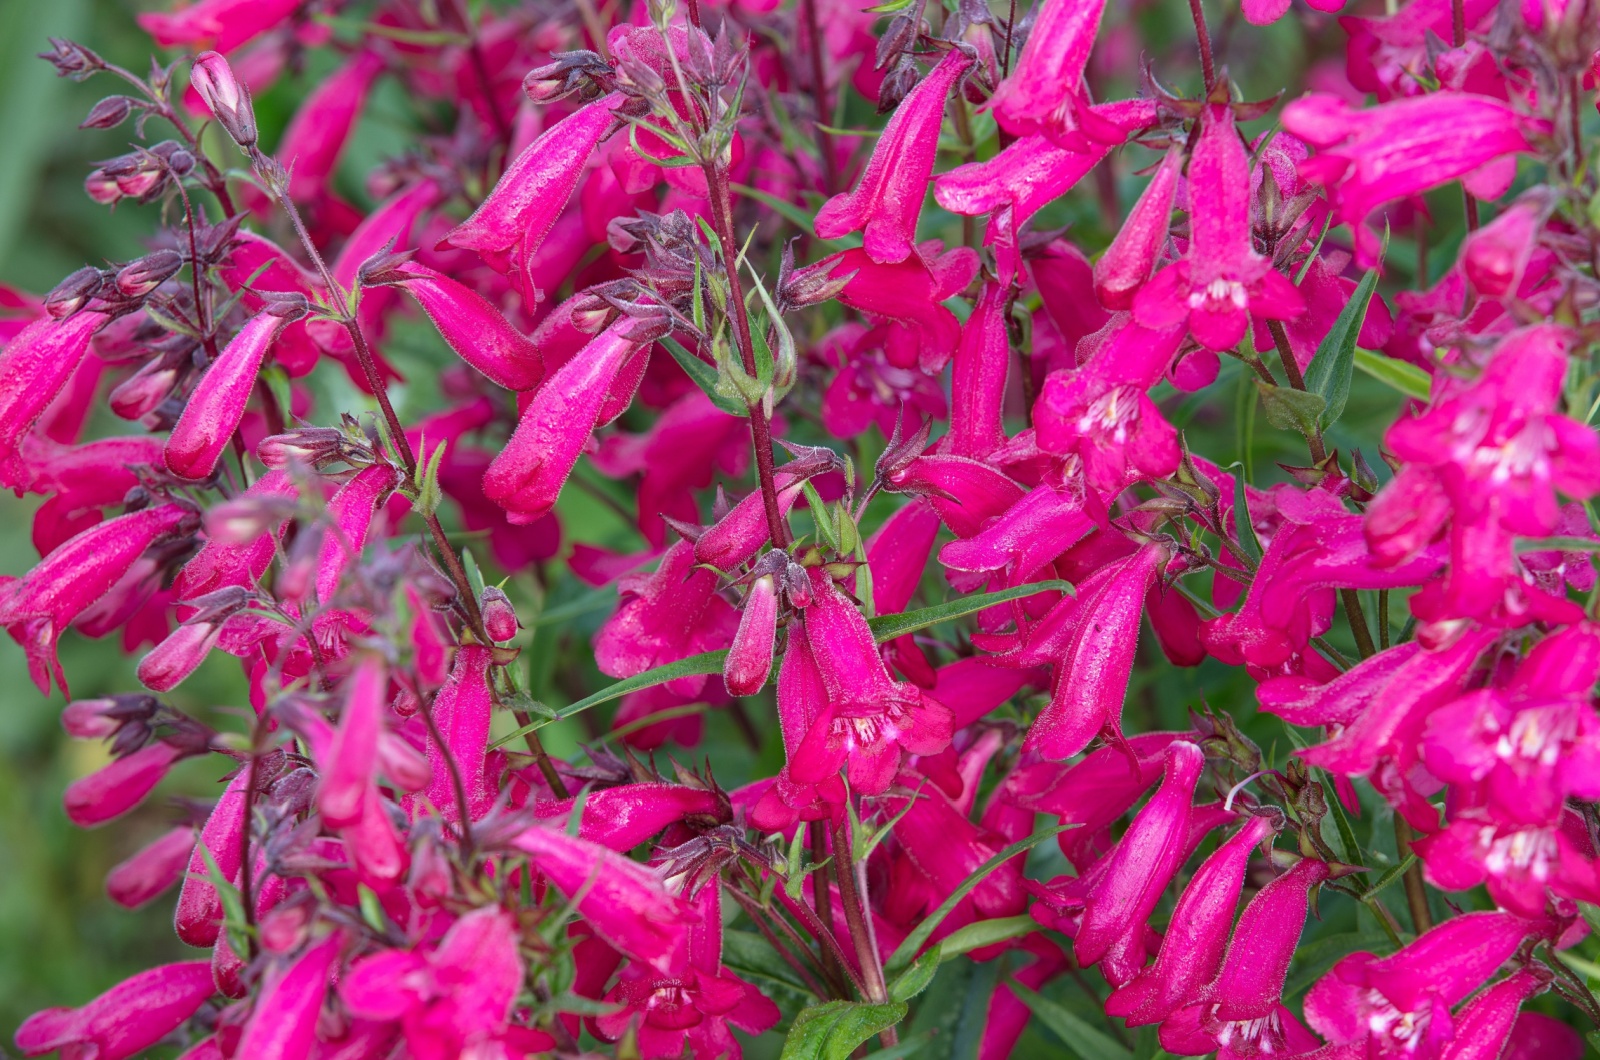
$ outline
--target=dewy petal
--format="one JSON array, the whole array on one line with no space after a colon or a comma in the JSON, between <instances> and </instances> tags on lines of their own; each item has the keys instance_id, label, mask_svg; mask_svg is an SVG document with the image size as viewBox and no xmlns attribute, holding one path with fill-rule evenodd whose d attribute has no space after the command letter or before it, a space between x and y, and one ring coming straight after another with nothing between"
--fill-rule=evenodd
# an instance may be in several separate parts
<instances>
[{"instance_id":1,"label":"dewy petal","mask_svg":"<svg viewBox=\"0 0 1600 1060\"><path fill-rule=\"evenodd\" d=\"M928 76L903 99L878 139L872 155L857 187L826 202L815 218L815 231L820 238L833 239L857 230L864 230L864 249L871 259L882 264L902 261L911 255L915 247L917 222L935 160L946 98L952 87L974 62L960 49L950 49Z\"/></svg>"},{"instance_id":2,"label":"dewy petal","mask_svg":"<svg viewBox=\"0 0 1600 1060\"><path fill-rule=\"evenodd\" d=\"M1165 547L1152 543L1123 561L1108 565L1078 585L1079 600L1071 620L1065 650L1057 666L1055 692L1030 729L1024 747L1056 760L1078 753L1101 731L1120 741L1120 717L1137 642L1145 595L1166 557Z\"/></svg>"},{"instance_id":3,"label":"dewy petal","mask_svg":"<svg viewBox=\"0 0 1600 1060\"><path fill-rule=\"evenodd\" d=\"M12 338L0 352L0 461L7 461L20 447L23 437L66 385L89 349L90 340L96 331L110 319L106 314L85 310L63 320L41 317Z\"/></svg>"},{"instance_id":4,"label":"dewy petal","mask_svg":"<svg viewBox=\"0 0 1600 1060\"><path fill-rule=\"evenodd\" d=\"M1177 902L1155 963L1143 971L1138 978L1115 991L1107 1001L1107 1013L1126 1018L1130 1027L1160 1022L1178 1008L1193 1001L1201 989L1216 974L1222 962L1249 859L1255 847L1277 831L1280 821L1272 817L1253 817L1198 868Z\"/></svg>"},{"instance_id":5,"label":"dewy petal","mask_svg":"<svg viewBox=\"0 0 1600 1060\"><path fill-rule=\"evenodd\" d=\"M1144 930L1146 922L1187 851L1187 841L1194 788L1204 767L1204 756L1196 744L1178 740L1166 752L1166 772L1160 789L1137 815L1115 850L1107 856L1106 869L1085 901L1083 920L1073 947L1079 963L1086 966L1099 962L1123 936Z\"/></svg>"},{"instance_id":6,"label":"dewy petal","mask_svg":"<svg viewBox=\"0 0 1600 1060\"><path fill-rule=\"evenodd\" d=\"M566 205L593 151L614 122L613 111L625 98L615 92L587 105L549 128L510 164L490 194L468 219L445 237L445 245L477 251L503 272L509 259L508 252L520 243L524 257L533 255Z\"/></svg>"},{"instance_id":7,"label":"dewy petal","mask_svg":"<svg viewBox=\"0 0 1600 1060\"><path fill-rule=\"evenodd\" d=\"M1212 1016L1220 1022L1242 1022L1265 1018L1279 1005L1288 969L1298 944L1307 913L1309 890L1328 878L1329 865L1315 858L1304 858L1287 872L1270 882L1249 902L1237 925L1220 973L1205 993L1216 1003Z\"/></svg>"},{"instance_id":8,"label":"dewy petal","mask_svg":"<svg viewBox=\"0 0 1600 1060\"><path fill-rule=\"evenodd\" d=\"M335 827L352 824L359 819L363 800L376 772L379 740L388 688L387 670L380 656L370 655L361 658L347 683L337 734L332 743L318 792L318 806L325 821Z\"/></svg>"},{"instance_id":9,"label":"dewy petal","mask_svg":"<svg viewBox=\"0 0 1600 1060\"><path fill-rule=\"evenodd\" d=\"M165 445L164 458L167 469L182 479L201 480L210 477L243 417L265 356L287 321L269 312L261 312L246 323L213 362L191 394Z\"/></svg>"},{"instance_id":10,"label":"dewy petal","mask_svg":"<svg viewBox=\"0 0 1600 1060\"><path fill-rule=\"evenodd\" d=\"M499 310L478 292L436 271L413 262L407 262L398 268L407 277L398 284L414 297L445 340L461 358L492 381L511 390L524 391L536 389L544 377L543 358L534 343L510 324Z\"/></svg>"},{"instance_id":11,"label":"dewy petal","mask_svg":"<svg viewBox=\"0 0 1600 1060\"><path fill-rule=\"evenodd\" d=\"M990 104L1001 127L1017 136L1043 131L1060 135L1069 133L1077 126L1072 113L1081 104L1082 82L1105 6L1104 0L1046 0L1036 12L1034 25L1010 75L997 87Z\"/></svg>"},{"instance_id":12,"label":"dewy petal","mask_svg":"<svg viewBox=\"0 0 1600 1060\"><path fill-rule=\"evenodd\" d=\"M290 171L290 195L297 200L308 201L324 195L341 153L364 106L373 82L386 66L385 60L374 51L360 50L325 79L303 102L288 126L275 153Z\"/></svg>"},{"instance_id":13,"label":"dewy petal","mask_svg":"<svg viewBox=\"0 0 1600 1060\"><path fill-rule=\"evenodd\" d=\"M495 799L495 783L486 773L486 761L493 707L488 678L491 650L480 645L465 645L459 648L448 679L435 698L432 711L445 746L439 747L430 739L427 750L434 773L426 795L445 820L457 820L460 814L451 779L450 762L454 763L462 779L469 811L475 819L488 811Z\"/></svg>"},{"instance_id":14,"label":"dewy petal","mask_svg":"<svg viewBox=\"0 0 1600 1060\"><path fill-rule=\"evenodd\" d=\"M667 892L655 873L620 854L540 824L528 829L510 842L529 855L535 865L563 895L576 900L579 913L595 934L629 957L644 962L665 976L681 972L687 964L688 930L700 917L686 901Z\"/></svg>"},{"instance_id":15,"label":"dewy petal","mask_svg":"<svg viewBox=\"0 0 1600 1060\"><path fill-rule=\"evenodd\" d=\"M638 344L629 338L626 325L613 324L546 380L522 415L514 434L483 476L484 495L506 509L514 523L529 523L550 511L599 418L607 392L626 360L638 350Z\"/></svg>"},{"instance_id":16,"label":"dewy petal","mask_svg":"<svg viewBox=\"0 0 1600 1060\"><path fill-rule=\"evenodd\" d=\"M1554 976L1542 966L1535 964L1517 971L1479 994L1454 1019L1454 1037L1444 1052L1442 1060L1498 1060L1502 1057L1522 1004L1531 997L1546 990Z\"/></svg>"},{"instance_id":17,"label":"dewy petal","mask_svg":"<svg viewBox=\"0 0 1600 1060\"><path fill-rule=\"evenodd\" d=\"M987 283L963 329L961 341L954 358L951 385L952 398L947 452L980 460L985 458L1005 442L1002 416L1010 359L1010 352L1005 313L1008 297L1006 289L997 283Z\"/></svg>"},{"instance_id":18,"label":"dewy petal","mask_svg":"<svg viewBox=\"0 0 1600 1060\"><path fill-rule=\"evenodd\" d=\"M102 1060L124 1060L142 1053L188 1020L215 991L209 960L160 965L134 975L78 1009L49 1009L31 1015L16 1032L15 1042L26 1057L64 1050L66 1055L98 1058Z\"/></svg>"},{"instance_id":19,"label":"dewy petal","mask_svg":"<svg viewBox=\"0 0 1600 1060\"><path fill-rule=\"evenodd\" d=\"M316 1040L316 1030L324 999L343 941L341 934L335 933L314 945L286 968L269 972L239 1043L237 1055L268 1060L293 1060L310 1055Z\"/></svg>"},{"instance_id":20,"label":"dewy petal","mask_svg":"<svg viewBox=\"0 0 1600 1060\"><path fill-rule=\"evenodd\" d=\"M773 576L767 575L756 579L751 585L743 606L738 629L724 665L724 681L730 694L736 696L755 695L766 683L771 671L777 618L777 593Z\"/></svg>"},{"instance_id":21,"label":"dewy petal","mask_svg":"<svg viewBox=\"0 0 1600 1060\"><path fill-rule=\"evenodd\" d=\"M1167 240L1175 194L1184 161L1184 151L1176 144L1168 152L1110 245L1094 265L1095 291L1102 305L1108 309L1123 310L1130 308L1136 293L1148 278Z\"/></svg>"}]
</instances>

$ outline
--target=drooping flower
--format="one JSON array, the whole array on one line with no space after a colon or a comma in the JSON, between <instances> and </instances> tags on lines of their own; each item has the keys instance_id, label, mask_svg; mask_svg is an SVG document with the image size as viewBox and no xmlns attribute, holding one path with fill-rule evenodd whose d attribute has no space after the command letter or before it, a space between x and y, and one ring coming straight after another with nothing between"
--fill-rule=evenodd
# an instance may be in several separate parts
<instances>
[{"instance_id":1,"label":"drooping flower","mask_svg":"<svg viewBox=\"0 0 1600 1060\"><path fill-rule=\"evenodd\" d=\"M960 48L951 48L930 73L900 104L882 133L855 190L834 197L816 214L815 231L820 238L833 239L858 230L863 231L865 253L875 262L886 264L904 261L915 250L917 222L937 152L937 142L946 99L952 87L972 65L972 59Z\"/></svg>"},{"instance_id":2,"label":"drooping flower","mask_svg":"<svg viewBox=\"0 0 1600 1060\"><path fill-rule=\"evenodd\" d=\"M876 795L888 789L900 762L901 750L928 756L943 751L951 739L951 716L949 710L915 686L894 681L886 669L864 616L835 586L823 567L810 570L813 598L803 614L807 640L828 698L789 762L790 776L799 783L822 784L845 766L852 791Z\"/></svg>"},{"instance_id":3,"label":"drooping flower","mask_svg":"<svg viewBox=\"0 0 1600 1060\"><path fill-rule=\"evenodd\" d=\"M1009 77L998 86L990 104L1001 127L1016 136L1043 134L1064 147L1070 147L1086 138L1111 143L1121 142L1116 132L1108 136L1102 124L1088 115L1088 100L1083 88L1084 76L1105 6L1104 0L1048 0L1037 9L1033 27Z\"/></svg>"},{"instance_id":4,"label":"drooping flower","mask_svg":"<svg viewBox=\"0 0 1600 1060\"><path fill-rule=\"evenodd\" d=\"M25 1056L38 1056L62 1050L63 1055L119 1060L140 1055L189 1019L216 990L208 960L165 964L140 972L78 1009L50 1008L30 1016L16 1032L16 1044Z\"/></svg>"},{"instance_id":5,"label":"drooping flower","mask_svg":"<svg viewBox=\"0 0 1600 1060\"><path fill-rule=\"evenodd\" d=\"M1225 104L1211 104L1206 107L1190 160L1187 185L1190 201L1191 239L1188 257L1165 268L1141 288L1132 303L1134 318L1143 326L1159 330L1187 322L1190 333L1204 346L1215 351L1231 348L1244 337L1251 316L1283 320L1304 312L1304 300L1292 282L1255 251L1251 243L1249 156L1235 129L1233 111Z\"/></svg>"}]
</instances>

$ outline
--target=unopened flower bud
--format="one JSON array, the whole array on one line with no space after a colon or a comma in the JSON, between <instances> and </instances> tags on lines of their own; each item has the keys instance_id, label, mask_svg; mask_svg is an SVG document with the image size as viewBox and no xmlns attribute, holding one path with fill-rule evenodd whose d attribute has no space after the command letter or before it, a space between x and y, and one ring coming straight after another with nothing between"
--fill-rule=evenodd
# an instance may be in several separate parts
<instances>
[{"instance_id":1,"label":"unopened flower bud","mask_svg":"<svg viewBox=\"0 0 1600 1060\"><path fill-rule=\"evenodd\" d=\"M310 427L297 429L263 439L256 447L256 456L270 469L283 469L296 464L317 468L338 459L344 451L345 434L335 428Z\"/></svg>"},{"instance_id":2,"label":"unopened flower bud","mask_svg":"<svg viewBox=\"0 0 1600 1060\"><path fill-rule=\"evenodd\" d=\"M505 593L498 588L490 586L484 589L480 599L480 608L486 633L496 642L504 642L513 639L516 635L519 625L515 610Z\"/></svg>"},{"instance_id":3,"label":"unopened flower bud","mask_svg":"<svg viewBox=\"0 0 1600 1060\"><path fill-rule=\"evenodd\" d=\"M126 420L139 421L159 407L176 385L178 372L168 364L166 358L160 358L145 365L113 389L108 397L108 402L114 414Z\"/></svg>"},{"instance_id":4,"label":"unopened flower bud","mask_svg":"<svg viewBox=\"0 0 1600 1060\"><path fill-rule=\"evenodd\" d=\"M235 75L226 58L213 50L198 55L191 69L191 84L222 127L241 148L249 148L257 142L258 136L254 112L248 89Z\"/></svg>"},{"instance_id":5,"label":"unopened flower bud","mask_svg":"<svg viewBox=\"0 0 1600 1060\"><path fill-rule=\"evenodd\" d=\"M204 517L205 532L209 540L226 545L246 544L275 529L295 515L297 506L294 498L280 494L247 494L207 510Z\"/></svg>"},{"instance_id":6,"label":"unopened flower bud","mask_svg":"<svg viewBox=\"0 0 1600 1060\"><path fill-rule=\"evenodd\" d=\"M724 666L724 681L730 694L736 696L755 695L766 683L771 671L777 618L777 588L772 576L761 576L753 582L746 597L739 625Z\"/></svg>"},{"instance_id":7,"label":"unopened flower bud","mask_svg":"<svg viewBox=\"0 0 1600 1060\"><path fill-rule=\"evenodd\" d=\"M131 114L133 101L128 96L114 95L101 100L93 106L83 122L79 125L79 129L111 129L122 123Z\"/></svg>"},{"instance_id":8,"label":"unopened flower bud","mask_svg":"<svg viewBox=\"0 0 1600 1060\"><path fill-rule=\"evenodd\" d=\"M82 81L95 72L105 68L105 62L93 51L73 41L53 37L48 39L52 47L52 52L38 53L37 57L46 60L56 67L58 76L69 77L76 81Z\"/></svg>"},{"instance_id":9,"label":"unopened flower bud","mask_svg":"<svg viewBox=\"0 0 1600 1060\"><path fill-rule=\"evenodd\" d=\"M523 81L523 92L535 103L549 103L576 92L585 100L593 99L602 89L595 79L610 76L613 69L598 55L590 50L555 53L552 62L530 71Z\"/></svg>"},{"instance_id":10,"label":"unopened flower bud","mask_svg":"<svg viewBox=\"0 0 1600 1060\"><path fill-rule=\"evenodd\" d=\"M123 196L143 200L148 200L161 192L166 185L167 171L163 160L146 151L137 151L106 162L101 166L101 171L114 182L117 190Z\"/></svg>"},{"instance_id":11,"label":"unopened flower bud","mask_svg":"<svg viewBox=\"0 0 1600 1060\"><path fill-rule=\"evenodd\" d=\"M108 822L136 807L165 776L173 764L184 756L184 752L170 744L159 740L115 760L101 769L72 783L65 791L63 801L68 817L79 827L91 827Z\"/></svg>"},{"instance_id":12,"label":"unopened flower bud","mask_svg":"<svg viewBox=\"0 0 1600 1060\"><path fill-rule=\"evenodd\" d=\"M111 736L122 723L112 712L116 706L116 700L111 698L89 700L79 700L68 704L61 714L62 727L70 736L81 739L98 739Z\"/></svg>"},{"instance_id":13,"label":"unopened flower bud","mask_svg":"<svg viewBox=\"0 0 1600 1060\"><path fill-rule=\"evenodd\" d=\"M116 273L115 284L120 294L130 300L145 297L178 272L184 264L182 256L176 250L164 249L151 253L124 266Z\"/></svg>"},{"instance_id":14,"label":"unopened flower bud","mask_svg":"<svg viewBox=\"0 0 1600 1060\"><path fill-rule=\"evenodd\" d=\"M74 272L61 281L44 299L45 309L53 319L65 319L82 309L100 290L104 281L104 276L100 270L92 267L85 267Z\"/></svg>"},{"instance_id":15,"label":"unopened flower bud","mask_svg":"<svg viewBox=\"0 0 1600 1060\"><path fill-rule=\"evenodd\" d=\"M117 181L102 168L97 168L89 173L84 182L85 191L92 200L102 205L112 205L122 198L123 194L118 185Z\"/></svg>"},{"instance_id":16,"label":"unopened flower bud","mask_svg":"<svg viewBox=\"0 0 1600 1060\"><path fill-rule=\"evenodd\" d=\"M173 828L113 868L107 876L105 884L108 897L125 908L135 909L153 900L180 880L196 843L195 831L189 827Z\"/></svg>"}]
</instances>

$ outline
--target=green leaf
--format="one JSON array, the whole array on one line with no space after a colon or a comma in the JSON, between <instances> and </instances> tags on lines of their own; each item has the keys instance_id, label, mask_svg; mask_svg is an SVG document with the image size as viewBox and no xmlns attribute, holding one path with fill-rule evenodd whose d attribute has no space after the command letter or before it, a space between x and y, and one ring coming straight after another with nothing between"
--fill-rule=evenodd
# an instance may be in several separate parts
<instances>
[{"instance_id":1,"label":"green leaf","mask_svg":"<svg viewBox=\"0 0 1600 1060\"><path fill-rule=\"evenodd\" d=\"M1357 337L1363 325L1378 278L1377 269L1369 269L1320 344L1305 379L1308 390L1323 398L1325 405L1320 420L1322 426L1329 427L1340 418L1347 402L1354 368Z\"/></svg>"},{"instance_id":2,"label":"green leaf","mask_svg":"<svg viewBox=\"0 0 1600 1060\"><path fill-rule=\"evenodd\" d=\"M810 479L803 481L802 490L807 502L808 510L812 518L818 538L834 552L841 551L838 537L827 506L820 496Z\"/></svg>"},{"instance_id":3,"label":"green leaf","mask_svg":"<svg viewBox=\"0 0 1600 1060\"><path fill-rule=\"evenodd\" d=\"M1029 934L1041 928L1040 923L1029 915L1016 916L975 921L946 936L940 943L941 960L948 960L976 949Z\"/></svg>"},{"instance_id":4,"label":"green leaf","mask_svg":"<svg viewBox=\"0 0 1600 1060\"><path fill-rule=\"evenodd\" d=\"M1407 856L1402 862L1392 867L1376 880L1372 885L1362 896L1364 901L1369 900L1401 878L1404 874L1417 861L1417 857L1413 854Z\"/></svg>"},{"instance_id":5,"label":"green leaf","mask_svg":"<svg viewBox=\"0 0 1600 1060\"><path fill-rule=\"evenodd\" d=\"M1600 540L1575 537L1552 537L1546 538L1517 540L1514 550L1519 554L1531 552L1553 551L1574 552L1600 552Z\"/></svg>"},{"instance_id":6,"label":"green leaf","mask_svg":"<svg viewBox=\"0 0 1600 1060\"><path fill-rule=\"evenodd\" d=\"M1132 1060L1132 1054L1113 1039L1059 1003L1036 993L1012 979L1006 984L1018 998L1023 1001L1045 1026L1058 1036L1073 1054L1084 1060Z\"/></svg>"},{"instance_id":7,"label":"green leaf","mask_svg":"<svg viewBox=\"0 0 1600 1060\"><path fill-rule=\"evenodd\" d=\"M730 187L740 195L755 199L772 209L809 236L814 236L814 222L811 215L805 209L779 197L747 185L735 183Z\"/></svg>"},{"instance_id":8,"label":"green leaf","mask_svg":"<svg viewBox=\"0 0 1600 1060\"><path fill-rule=\"evenodd\" d=\"M831 1001L802 1011L796 1018L785 1040L779 1060L847 1060L856 1047L900 1020L907 1013L907 1006L902 1001L879 1005L846 1001Z\"/></svg>"},{"instance_id":9,"label":"green leaf","mask_svg":"<svg viewBox=\"0 0 1600 1060\"><path fill-rule=\"evenodd\" d=\"M195 846L206 864L207 872L203 878L214 888L223 911L224 932L229 946L237 956L244 958L250 955L250 940L253 930L249 924L240 889L224 875L206 843L200 842Z\"/></svg>"},{"instance_id":10,"label":"green leaf","mask_svg":"<svg viewBox=\"0 0 1600 1060\"><path fill-rule=\"evenodd\" d=\"M911 611L868 619L875 639L880 643L948 621L978 612L992 606L1049 591L1074 592L1071 583L1058 580L1046 580L1008 589L966 596L946 603Z\"/></svg>"},{"instance_id":11,"label":"green leaf","mask_svg":"<svg viewBox=\"0 0 1600 1060\"><path fill-rule=\"evenodd\" d=\"M1236 539L1243 550L1255 561L1259 561L1262 553L1249 513L1245 469L1240 462L1236 461L1222 470L1232 473L1234 482L1233 513Z\"/></svg>"},{"instance_id":12,"label":"green leaf","mask_svg":"<svg viewBox=\"0 0 1600 1060\"><path fill-rule=\"evenodd\" d=\"M722 960L725 965L744 976L779 983L790 989L809 994L808 988L765 938L754 932L728 929L723 932Z\"/></svg>"},{"instance_id":13,"label":"green leaf","mask_svg":"<svg viewBox=\"0 0 1600 1060\"><path fill-rule=\"evenodd\" d=\"M658 340L690 378L712 401L717 408L732 415L747 416L749 410L740 403L729 398L717 388L718 374L716 369L696 356L671 337L665 337Z\"/></svg>"},{"instance_id":14,"label":"green leaf","mask_svg":"<svg viewBox=\"0 0 1600 1060\"><path fill-rule=\"evenodd\" d=\"M1012 844L987 861L948 896L944 902L909 934L886 962L885 969L889 974L897 974L906 967L943 920L954 910L961 900L994 871L1012 858L1031 849L1039 843L1078 825L1070 824L1046 828Z\"/></svg>"},{"instance_id":15,"label":"green leaf","mask_svg":"<svg viewBox=\"0 0 1600 1060\"><path fill-rule=\"evenodd\" d=\"M1563 951L1558 953L1552 953L1551 956L1586 978L1593 984L1600 985L1600 965L1577 956L1569 951Z\"/></svg>"},{"instance_id":16,"label":"green leaf","mask_svg":"<svg viewBox=\"0 0 1600 1060\"><path fill-rule=\"evenodd\" d=\"M943 959L940 944L936 943L889 984L890 999L905 1003L923 992L933 980Z\"/></svg>"},{"instance_id":17,"label":"green leaf","mask_svg":"<svg viewBox=\"0 0 1600 1060\"><path fill-rule=\"evenodd\" d=\"M1431 376L1418 366L1391 358L1378 352L1357 348L1354 355L1355 367L1405 396L1427 401L1431 394Z\"/></svg>"},{"instance_id":18,"label":"green leaf","mask_svg":"<svg viewBox=\"0 0 1600 1060\"><path fill-rule=\"evenodd\" d=\"M554 717L533 722L511 732L492 743L489 749L495 749L551 723L568 718L592 707L619 698L639 689L647 688L686 676L716 674L722 671L727 653L725 649L692 656L674 663L650 669L633 677L615 683L558 711Z\"/></svg>"},{"instance_id":19,"label":"green leaf","mask_svg":"<svg viewBox=\"0 0 1600 1060\"><path fill-rule=\"evenodd\" d=\"M1309 438L1318 431L1318 425L1326 407L1326 402L1322 396L1311 392L1276 386L1257 379L1256 386L1262 402L1262 409L1270 425L1281 430L1294 430Z\"/></svg>"},{"instance_id":20,"label":"green leaf","mask_svg":"<svg viewBox=\"0 0 1600 1060\"><path fill-rule=\"evenodd\" d=\"M443 499L443 495L438 479L440 468L448 447L447 443L441 442L430 455L425 454L423 464L415 470L420 480L416 482L417 496L413 506L425 517L434 515Z\"/></svg>"},{"instance_id":21,"label":"green leaf","mask_svg":"<svg viewBox=\"0 0 1600 1060\"><path fill-rule=\"evenodd\" d=\"M461 552L462 564L468 580L469 587L474 594L481 598L486 584L476 560L469 549L462 548Z\"/></svg>"}]
</instances>

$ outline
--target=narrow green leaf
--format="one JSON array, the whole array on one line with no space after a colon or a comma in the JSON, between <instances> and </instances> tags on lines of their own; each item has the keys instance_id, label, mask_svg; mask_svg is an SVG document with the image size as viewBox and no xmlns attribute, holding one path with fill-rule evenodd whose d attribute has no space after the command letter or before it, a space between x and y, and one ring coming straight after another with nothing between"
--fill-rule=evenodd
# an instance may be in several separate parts
<instances>
[{"instance_id":1,"label":"narrow green leaf","mask_svg":"<svg viewBox=\"0 0 1600 1060\"><path fill-rule=\"evenodd\" d=\"M1546 538L1517 540L1514 551L1522 553L1552 551L1573 552L1600 552L1600 540L1575 537L1552 537Z\"/></svg>"},{"instance_id":2,"label":"narrow green leaf","mask_svg":"<svg viewBox=\"0 0 1600 1060\"><path fill-rule=\"evenodd\" d=\"M1381 353L1359 348L1355 349L1354 362L1355 367L1405 396L1427 401L1431 394L1431 376L1418 366L1391 358Z\"/></svg>"},{"instance_id":3,"label":"narrow green leaf","mask_svg":"<svg viewBox=\"0 0 1600 1060\"><path fill-rule=\"evenodd\" d=\"M1368 900L1400 879L1404 874L1417 860L1414 854L1409 856L1400 863L1392 867L1379 877L1363 895L1363 900Z\"/></svg>"},{"instance_id":4,"label":"narrow green leaf","mask_svg":"<svg viewBox=\"0 0 1600 1060\"><path fill-rule=\"evenodd\" d=\"M735 183L730 186L739 194L755 199L771 208L806 234L814 237L814 223L810 213L790 202L781 198L747 185Z\"/></svg>"},{"instance_id":5,"label":"narrow green leaf","mask_svg":"<svg viewBox=\"0 0 1600 1060\"><path fill-rule=\"evenodd\" d=\"M490 749L495 749L553 722L563 720L592 707L619 698L639 689L647 688L686 676L715 674L722 671L727 653L725 649L696 655L665 666L653 668L635 676L615 683L558 711L554 717L533 722L505 735L490 745Z\"/></svg>"},{"instance_id":6,"label":"narrow green leaf","mask_svg":"<svg viewBox=\"0 0 1600 1060\"><path fill-rule=\"evenodd\" d=\"M1113 1039L1059 1003L1038 994L1012 979L1006 984L1018 998L1023 1001L1048 1029L1055 1033L1072 1052L1082 1060L1132 1060L1132 1054Z\"/></svg>"},{"instance_id":7,"label":"narrow green leaf","mask_svg":"<svg viewBox=\"0 0 1600 1060\"><path fill-rule=\"evenodd\" d=\"M1317 430L1317 426L1326 409L1326 402L1320 395L1310 391L1300 391L1292 388L1274 386L1258 379L1255 384L1261 397L1262 409L1270 425L1281 430L1294 430L1310 438Z\"/></svg>"},{"instance_id":8,"label":"narrow green leaf","mask_svg":"<svg viewBox=\"0 0 1600 1060\"><path fill-rule=\"evenodd\" d=\"M802 489L819 539L834 552L840 552L840 544L827 506L820 496L810 479L803 482Z\"/></svg>"},{"instance_id":9,"label":"narrow green leaf","mask_svg":"<svg viewBox=\"0 0 1600 1060\"><path fill-rule=\"evenodd\" d=\"M1234 479L1233 512L1236 540L1245 552L1254 560L1259 561L1262 554L1253 526L1249 512L1245 470L1240 462L1236 461L1223 470L1231 472Z\"/></svg>"},{"instance_id":10,"label":"narrow green leaf","mask_svg":"<svg viewBox=\"0 0 1600 1060\"><path fill-rule=\"evenodd\" d=\"M658 340L691 379L712 401L717 408L732 415L747 416L749 411L742 404L729 398L719 390L717 385L718 377L717 370L686 349L675 338L665 337Z\"/></svg>"},{"instance_id":11,"label":"narrow green leaf","mask_svg":"<svg viewBox=\"0 0 1600 1060\"><path fill-rule=\"evenodd\" d=\"M1319 420L1325 428L1338 421L1347 403L1354 368L1357 337L1363 325L1378 278L1377 269L1369 269L1320 344L1305 379L1308 390L1321 396L1325 404Z\"/></svg>"},{"instance_id":12,"label":"narrow green leaf","mask_svg":"<svg viewBox=\"0 0 1600 1060\"><path fill-rule=\"evenodd\" d=\"M1058 580L1045 580L1009 589L962 597L953 601L908 612L876 617L869 620L875 639L880 643L948 621L978 612L992 606L1049 591L1074 592L1071 583Z\"/></svg>"},{"instance_id":13,"label":"narrow green leaf","mask_svg":"<svg viewBox=\"0 0 1600 1060\"><path fill-rule=\"evenodd\" d=\"M895 1001L906 1002L921 994L932 982L943 959L940 944L936 943L889 984L890 998Z\"/></svg>"},{"instance_id":14,"label":"narrow green leaf","mask_svg":"<svg viewBox=\"0 0 1600 1060\"><path fill-rule=\"evenodd\" d=\"M1012 858L1024 853L1046 839L1051 838L1078 825L1071 824L1046 828L1012 844L987 861L948 896L944 902L909 934L886 962L885 969L889 974L897 974L906 967L943 920L954 910L961 900L993 872Z\"/></svg>"},{"instance_id":15,"label":"narrow green leaf","mask_svg":"<svg viewBox=\"0 0 1600 1060\"><path fill-rule=\"evenodd\" d=\"M975 921L946 936L940 943L941 960L948 960L976 949L1029 934L1041 928L1040 922L1026 915Z\"/></svg>"},{"instance_id":16,"label":"narrow green leaf","mask_svg":"<svg viewBox=\"0 0 1600 1060\"><path fill-rule=\"evenodd\" d=\"M800 1011L785 1040L779 1060L847 1060L856 1047L897 1022L906 1014L907 1006L900 1002L879 1005L837 1000Z\"/></svg>"},{"instance_id":17,"label":"narrow green leaf","mask_svg":"<svg viewBox=\"0 0 1600 1060\"><path fill-rule=\"evenodd\" d=\"M1569 951L1552 953L1553 957L1584 977L1594 984L1600 984L1600 965L1577 956Z\"/></svg>"}]
</instances>

